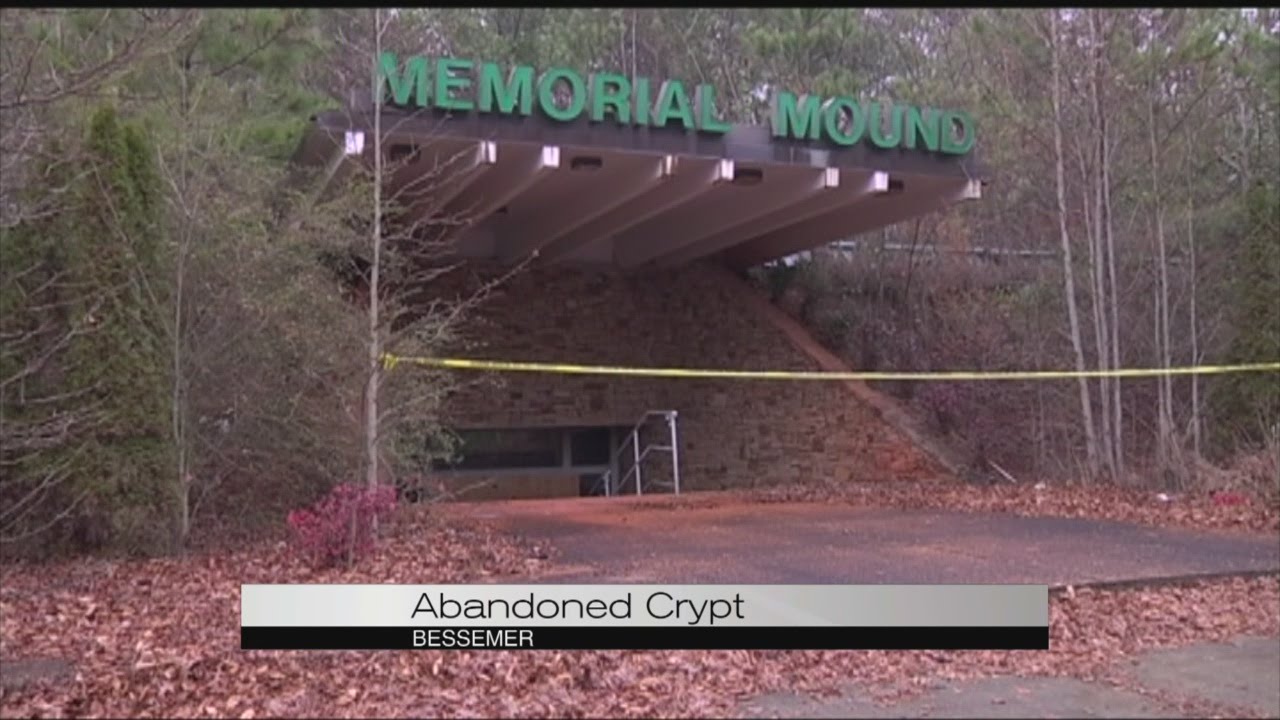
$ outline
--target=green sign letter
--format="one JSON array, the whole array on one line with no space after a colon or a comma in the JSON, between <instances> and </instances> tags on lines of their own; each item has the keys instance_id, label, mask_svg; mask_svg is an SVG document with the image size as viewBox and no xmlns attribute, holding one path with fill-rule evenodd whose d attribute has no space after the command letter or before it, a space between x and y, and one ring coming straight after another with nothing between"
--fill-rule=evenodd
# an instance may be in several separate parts
<instances>
[{"instance_id":1,"label":"green sign letter","mask_svg":"<svg viewBox=\"0 0 1280 720\"><path fill-rule=\"evenodd\" d=\"M789 92L779 92L774 95L773 106L773 136L815 140L819 138L821 129L821 107L817 97L805 95L800 98Z\"/></svg>"},{"instance_id":2,"label":"green sign letter","mask_svg":"<svg viewBox=\"0 0 1280 720\"><path fill-rule=\"evenodd\" d=\"M652 106L651 97L651 80L646 77L635 78L634 87L634 100L633 104L635 111L634 124L646 126L650 123L650 111Z\"/></svg>"},{"instance_id":3,"label":"green sign letter","mask_svg":"<svg viewBox=\"0 0 1280 720\"><path fill-rule=\"evenodd\" d=\"M895 104L890 110L890 131L888 135L883 134L883 117L880 103L871 103L868 108L867 120L869 124L869 136L873 144L882 149L890 149L898 146L902 139L902 124L903 116L902 107Z\"/></svg>"},{"instance_id":4,"label":"green sign letter","mask_svg":"<svg viewBox=\"0 0 1280 720\"><path fill-rule=\"evenodd\" d=\"M386 89L389 84L394 105L409 106L412 95L418 106L424 107L428 105L427 64L426 58L419 56L412 57L408 60L405 77L400 75L397 56L391 52L382 52L379 59L379 83L378 100L380 104L386 102L387 96Z\"/></svg>"},{"instance_id":5,"label":"green sign letter","mask_svg":"<svg viewBox=\"0 0 1280 720\"><path fill-rule=\"evenodd\" d=\"M447 110L467 111L474 108L471 99L455 98L452 93L455 90L465 90L471 83L471 78L464 76L455 76L455 73L464 73L470 71L473 65L472 61L453 58L440 58L436 64L435 107Z\"/></svg>"},{"instance_id":6,"label":"green sign letter","mask_svg":"<svg viewBox=\"0 0 1280 720\"><path fill-rule=\"evenodd\" d=\"M824 113L824 126L828 137L835 143L839 145L848 146L855 144L860 140L865 128L865 119L861 107L853 98L838 96L829 101L826 105ZM850 120L848 131L842 130L840 126L847 112Z\"/></svg>"},{"instance_id":7,"label":"green sign letter","mask_svg":"<svg viewBox=\"0 0 1280 720\"><path fill-rule=\"evenodd\" d=\"M653 119L654 126L659 127L665 126L673 116L678 116L686 130L694 129L694 121L689 99L681 81L670 80L663 83L655 108Z\"/></svg>"},{"instance_id":8,"label":"green sign letter","mask_svg":"<svg viewBox=\"0 0 1280 720\"><path fill-rule=\"evenodd\" d=\"M941 152L960 155L970 151L976 142L976 133L973 119L969 114L963 111L948 111L941 114ZM962 133L960 139L956 140L954 134L957 124L958 124Z\"/></svg>"},{"instance_id":9,"label":"green sign letter","mask_svg":"<svg viewBox=\"0 0 1280 720\"><path fill-rule=\"evenodd\" d=\"M539 82L538 92L540 109L549 117L557 121L566 122L574 120L582 113L586 102L585 84L581 75L574 71L566 68L551 68L544 73ZM561 109L556 105L555 88L558 81L563 79L568 83L572 97L567 108Z\"/></svg>"},{"instance_id":10,"label":"green sign letter","mask_svg":"<svg viewBox=\"0 0 1280 720\"><path fill-rule=\"evenodd\" d=\"M493 63L484 63L480 68L478 109L483 112L494 112L495 100L498 112L510 114L518 111L519 115L527 116L531 114L533 98L533 67L526 65L519 65L513 68L507 81L503 81L499 66Z\"/></svg>"},{"instance_id":11,"label":"green sign letter","mask_svg":"<svg viewBox=\"0 0 1280 720\"><path fill-rule=\"evenodd\" d=\"M717 117L715 102L715 88L707 83L696 86L695 93L695 101L698 107L698 126L701 131L713 133L725 133L731 129L731 125L722 121Z\"/></svg>"},{"instance_id":12,"label":"green sign letter","mask_svg":"<svg viewBox=\"0 0 1280 720\"><path fill-rule=\"evenodd\" d=\"M629 80L624 76L616 74L602 73L591 77L592 94L592 105L590 113L590 119L597 122L604 121L606 106L611 107L618 122L623 123L630 123L630 101L631 85Z\"/></svg>"},{"instance_id":13,"label":"green sign letter","mask_svg":"<svg viewBox=\"0 0 1280 720\"><path fill-rule=\"evenodd\" d=\"M906 114L904 131L905 135L905 147L911 149L917 149L920 138L923 138L925 148L931 151L937 151L939 147L939 113L932 110L909 107Z\"/></svg>"}]
</instances>

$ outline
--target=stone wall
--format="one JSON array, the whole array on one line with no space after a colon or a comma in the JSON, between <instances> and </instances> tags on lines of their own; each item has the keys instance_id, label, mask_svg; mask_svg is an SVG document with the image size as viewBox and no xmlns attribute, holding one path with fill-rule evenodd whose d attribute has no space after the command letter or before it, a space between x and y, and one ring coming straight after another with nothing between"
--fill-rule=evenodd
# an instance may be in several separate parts
<instances>
[{"instance_id":1,"label":"stone wall","mask_svg":"<svg viewBox=\"0 0 1280 720\"><path fill-rule=\"evenodd\" d=\"M840 383L807 381L666 379L528 374L467 374L465 386L446 403L446 420L457 428L575 425L630 425L647 410L678 410L682 484L687 490L749 487L803 480L833 481L906 479L943 474L941 466ZM497 289L467 321L467 347L456 354L485 359L633 366L819 370L819 363L780 328L750 286L717 265L696 264L672 270L620 273L559 266L527 269ZM447 296L478 286L477 272L468 270L437 286Z\"/></svg>"}]
</instances>

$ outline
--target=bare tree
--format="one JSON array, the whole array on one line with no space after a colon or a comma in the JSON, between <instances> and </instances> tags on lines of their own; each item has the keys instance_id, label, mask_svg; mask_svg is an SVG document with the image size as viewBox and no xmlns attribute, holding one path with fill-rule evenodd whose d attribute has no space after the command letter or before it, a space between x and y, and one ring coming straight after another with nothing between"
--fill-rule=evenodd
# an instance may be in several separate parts
<instances>
[{"instance_id":1,"label":"bare tree","mask_svg":"<svg viewBox=\"0 0 1280 720\"><path fill-rule=\"evenodd\" d=\"M373 162L370 251L372 256L369 268L367 359L368 378L364 395L364 427L366 482L370 488L377 487L379 475L378 437L379 433L379 387L381 383L383 340L380 319L383 230L382 186L384 179L384 165L382 123L382 86L377 77L377 64L382 54L385 29L381 9L374 9L373 51L370 65L374 68L371 86L374 96L371 100L373 119Z\"/></svg>"},{"instance_id":2,"label":"bare tree","mask_svg":"<svg viewBox=\"0 0 1280 720\"><path fill-rule=\"evenodd\" d=\"M334 249L338 272L356 284L365 315L363 387L360 411L364 481L373 488L405 467L400 439L412 431L420 444L442 431L437 409L454 382L449 377L410 368L394 370L394 358L428 356L459 341L459 331L466 314L532 260L530 256L485 278L462 297L445 298L432 291L438 280L449 274L467 271L468 265L456 251L460 236L477 218L473 207L443 191L467 172L476 150L450 150L435 131L395 144L412 148L407 157L390 158L391 136L404 136L404 122L431 117L424 112L388 112L384 105L386 81L378 61L391 38L413 37L417 31L411 19L398 12L378 9L353 13L340 39L350 77L359 77L360 66L371 87L370 102L350 108L354 127L367 121L366 152L352 174L346 189L324 207L326 216L340 218L351 231Z\"/></svg>"},{"instance_id":3,"label":"bare tree","mask_svg":"<svg viewBox=\"0 0 1280 720\"><path fill-rule=\"evenodd\" d=\"M1051 53L1051 89L1055 159L1055 176L1064 282L1064 297L1068 311L1068 322L1077 371L1083 372L1086 368L1077 303L1071 243L1067 223L1066 184L1064 166L1063 137L1063 118L1060 43L1057 8L1048 11L1049 21L1048 39ZM1099 470L1099 456L1091 402L1087 379L1081 376L1077 381L1080 397L1082 420L1086 443L1087 474L1092 478L1096 478Z\"/></svg>"},{"instance_id":4,"label":"bare tree","mask_svg":"<svg viewBox=\"0 0 1280 720\"><path fill-rule=\"evenodd\" d=\"M1169 262L1164 223L1159 152L1157 141L1157 118L1156 107L1162 92L1162 84L1153 69L1148 96L1148 131L1152 209L1158 280L1156 295L1156 344L1159 366L1166 369L1172 366L1169 305L1170 301ZM1159 387L1156 436L1157 459L1162 470L1166 472L1175 471L1176 441L1174 437L1172 378L1166 374L1158 379Z\"/></svg>"},{"instance_id":5,"label":"bare tree","mask_svg":"<svg viewBox=\"0 0 1280 720\"><path fill-rule=\"evenodd\" d=\"M75 158L49 158L49 138L56 137L65 103L95 97L105 87L136 68L142 61L171 52L192 28L200 12L196 9L82 9L0 8L0 129L0 227L11 227L23 221L56 213L66 188L54 188L37 196L23 191L37 180L32 175L38 159L58 160L76 168Z\"/></svg>"},{"instance_id":6,"label":"bare tree","mask_svg":"<svg viewBox=\"0 0 1280 720\"><path fill-rule=\"evenodd\" d=\"M1090 104L1096 136L1094 204L1096 230L1090 244L1093 249L1095 296L1094 300L1098 322L1097 352L1099 370L1120 368L1118 322L1118 291L1115 281L1115 251L1111 212L1111 153L1109 140L1110 126L1105 109L1105 80L1107 39L1103 34L1101 17L1098 9L1090 9L1088 13L1091 60ZM1123 418L1119 378L1102 378L1100 383L1101 397L1104 464L1114 481L1123 473Z\"/></svg>"},{"instance_id":7,"label":"bare tree","mask_svg":"<svg viewBox=\"0 0 1280 720\"><path fill-rule=\"evenodd\" d=\"M315 226L276 226L270 191L287 171L240 153L227 140L226 128L246 112L236 104L234 85L220 81L219 69L197 62L201 48L193 42L153 70L172 80L174 91L161 100L170 131L155 135L157 162L167 208L164 221L166 261L163 273L153 279L149 295L163 321L157 343L168 349L169 412L178 518L174 526L180 543L189 538L196 515L230 479L252 482L269 475L283 502L300 480L300 476L342 476L343 439L329 419L340 407L344 389L330 378L351 373L341 360L355 313L338 296L339 284L321 280ZM206 121L215 108L223 122ZM298 305L306 307L308 317L299 317Z\"/></svg>"},{"instance_id":8,"label":"bare tree","mask_svg":"<svg viewBox=\"0 0 1280 720\"><path fill-rule=\"evenodd\" d=\"M1190 364L1199 365L1203 360L1200 353L1198 303L1197 250L1194 222L1194 199L1192 194L1188 191L1186 216L1187 232L1187 254L1189 265L1189 316ZM1194 461L1198 464L1203 455L1200 389L1200 378L1194 374L1191 378L1191 411L1189 420L1193 444Z\"/></svg>"}]
</instances>

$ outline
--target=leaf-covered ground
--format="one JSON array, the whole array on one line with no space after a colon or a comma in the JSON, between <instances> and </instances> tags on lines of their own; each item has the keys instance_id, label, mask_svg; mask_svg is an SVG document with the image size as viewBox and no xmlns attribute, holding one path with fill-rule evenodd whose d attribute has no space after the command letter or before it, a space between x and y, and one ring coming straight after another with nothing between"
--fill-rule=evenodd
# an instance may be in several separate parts
<instances>
[{"instance_id":1,"label":"leaf-covered ground","mask_svg":"<svg viewBox=\"0 0 1280 720\"><path fill-rule=\"evenodd\" d=\"M1280 533L1280 507L1245 492L1165 494L1152 491L1100 486L1049 484L1006 484L983 486L947 481L899 483L801 484L742 492L710 493L655 497L652 504L695 505L750 501L766 503L804 501L837 502L872 508L957 510L971 512L1000 512L1031 516L1095 518L1157 526L1270 533Z\"/></svg>"},{"instance_id":2,"label":"leaf-covered ground","mask_svg":"<svg viewBox=\"0 0 1280 720\"><path fill-rule=\"evenodd\" d=\"M129 716L331 717L380 716L670 717L730 714L750 695L787 688L823 692L853 680L886 699L922 688L931 679L1003 674L1067 675L1121 682L1117 663L1137 650L1249 634L1280 637L1280 582L1275 577L1213 582L1154 590L1083 590L1053 599L1050 652L492 652L242 652L238 645L240 584L258 582L381 582L442 583L536 575L555 564L553 549L526 545L477 525L435 523L405 511L373 556L352 570L309 572L281 544L264 544L237 552L214 552L187 558L129 562L79 561L55 565L6 567L0 577L0 655L5 663L36 658L62 658L74 663L74 677L0 689L0 714L6 717ZM1215 712L1200 706L1187 712Z\"/></svg>"}]
</instances>

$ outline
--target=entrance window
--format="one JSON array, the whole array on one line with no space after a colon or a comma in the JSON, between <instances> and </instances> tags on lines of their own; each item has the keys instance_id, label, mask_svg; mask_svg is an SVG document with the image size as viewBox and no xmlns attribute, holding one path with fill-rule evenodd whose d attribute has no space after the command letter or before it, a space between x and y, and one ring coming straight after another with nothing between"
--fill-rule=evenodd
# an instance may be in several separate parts
<instances>
[{"instance_id":1,"label":"entrance window","mask_svg":"<svg viewBox=\"0 0 1280 720\"><path fill-rule=\"evenodd\" d=\"M570 443L571 465L580 467L591 466L607 466L610 460L611 450L611 433L609 427L598 427L573 431L570 436Z\"/></svg>"},{"instance_id":2,"label":"entrance window","mask_svg":"<svg viewBox=\"0 0 1280 720\"><path fill-rule=\"evenodd\" d=\"M562 443L559 432L554 429L503 429L499 430L466 430L458 432L459 442L454 463L445 463L440 469L467 470L484 470L518 468L553 468L562 466Z\"/></svg>"},{"instance_id":3,"label":"entrance window","mask_svg":"<svg viewBox=\"0 0 1280 720\"><path fill-rule=\"evenodd\" d=\"M459 441L452 458L443 458L433 461L433 470L451 472L508 470L537 470L560 469L603 471L609 465L613 449L613 432L609 426L592 427L467 429L455 431Z\"/></svg>"}]
</instances>

